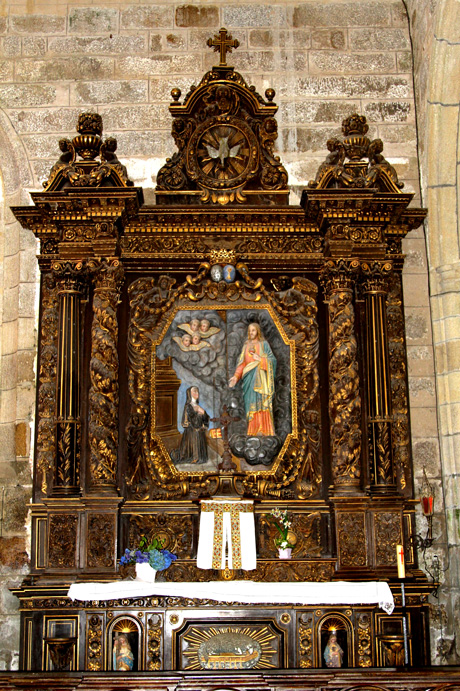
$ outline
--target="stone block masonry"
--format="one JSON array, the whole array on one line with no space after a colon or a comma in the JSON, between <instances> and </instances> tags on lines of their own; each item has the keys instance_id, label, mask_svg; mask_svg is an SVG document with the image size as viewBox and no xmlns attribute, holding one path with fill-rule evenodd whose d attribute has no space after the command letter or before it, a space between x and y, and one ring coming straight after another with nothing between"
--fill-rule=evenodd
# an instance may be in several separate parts
<instances>
[{"instance_id":1,"label":"stone block masonry","mask_svg":"<svg viewBox=\"0 0 460 691\"><path fill-rule=\"evenodd\" d=\"M168 108L171 89L178 86L184 95L219 58L206 47L205 40L225 25L242 46L227 58L263 96L266 88L275 87L279 128L277 152L289 172L293 204L326 155L326 139L340 133L341 119L356 111L367 115L372 137L381 137L385 144L384 153L405 181L405 191L415 191L415 205L420 205L414 101L409 27L402 0L297 1L281 0L243 2L232 0L129 2L78 0L9 0L0 6L0 171L5 184L4 205L28 203L23 190L39 189L59 154L58 138L74 134L78 112L94 109L103 116L105 133L118 137L118 154L136 184L152 191L159 166L175 151ZM6 487L8 506L16 506L3 534L9 541L0 553L14 553L0 575L4 590L8 579L19 578L26 568L24 553L28 503L30 436L34 395L33 363L35 324L35 247L21 244L20 230L4 211L0 239L0 257L6 269L0 279L1 358L0 459L0 484ZM412 299L406 310L414 442L418 467L429 456L434 477L439 477L431 331L423 238L420 233L406 242L410 258L404 278ZM0 637L8 644L0 654L0 670L17 665L17 616L8 595L0 599Z\"/></svg>"}]
</instances>

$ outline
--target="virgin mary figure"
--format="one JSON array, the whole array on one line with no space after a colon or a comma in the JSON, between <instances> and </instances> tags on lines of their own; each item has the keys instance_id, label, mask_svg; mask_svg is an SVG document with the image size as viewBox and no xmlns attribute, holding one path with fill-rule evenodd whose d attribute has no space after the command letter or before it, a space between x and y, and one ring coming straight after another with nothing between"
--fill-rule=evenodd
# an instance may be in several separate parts
<instances>
[{"instance_id":1,"label":"virgin mary figure","mask_svg":"<svg viewBox=\"0 0 460 691\"><path fill-rule=\"evenodd\" d=\"M177 463L192 463L203 464L208 461L208 455L206 435L206 430L209 424L209 414L199 405L199 389L195 386L187 388L186 395L186 399L183 411L182 422L183 432L179 448L171 453L172 460Z\"/></svg>"},{"instance_id":2,"label":"virgin mary figure","mask_svg":"<svg viewBox=\"0 0 460 691\"><path fill-rule=\"evenodd\" d=\"M233 377L229 380L229 387L234 387L238 381L242 380L243 395L247 422L247 436L275 436L273 409L273 400L275 389L276 359L268 343L265 339L258 323L251 323L248 327L247 339L241 351Z\"/></svg>"},{"instance_id":3,"label":"virgin mary figure","mask_svg":"<svg viewBox=\"0 0 460 691\"><path fill-rule=\"evenodd\" d=\"M113 669L119 671L132 671L134 662L134 657L127 635L121 632L115 639L113 647Z\"/></svg>"}]
</instances>

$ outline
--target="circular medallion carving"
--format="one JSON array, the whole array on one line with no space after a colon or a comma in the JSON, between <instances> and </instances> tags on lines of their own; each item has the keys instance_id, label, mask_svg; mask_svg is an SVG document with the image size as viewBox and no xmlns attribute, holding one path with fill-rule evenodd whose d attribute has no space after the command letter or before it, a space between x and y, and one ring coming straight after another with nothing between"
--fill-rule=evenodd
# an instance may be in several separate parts
<instances>
[{"instance_id":1,"label":"circular medallion carving","mask_svg":"<svg viewBox=\"0 0 460 691\"><path fill-rule=\"evenodd\" d=\"M197 127L190 140L187 150L187 167L190 176L199 182L202 186L215 189L230 189L241 186L257 172L258 164L258 147L256 138L250 127L244 121L234 118L220 116L207 121Z\"/></svg>"}]
</instances>

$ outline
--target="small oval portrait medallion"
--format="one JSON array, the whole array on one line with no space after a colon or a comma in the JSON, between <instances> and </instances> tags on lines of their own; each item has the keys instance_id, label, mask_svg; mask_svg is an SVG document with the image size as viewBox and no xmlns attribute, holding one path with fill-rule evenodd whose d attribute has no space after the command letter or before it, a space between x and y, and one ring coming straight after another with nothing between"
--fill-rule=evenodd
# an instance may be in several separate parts
<instances>
[{"instance_id":1,"label":"small oval portrait medallion","mask_svg":"<svg viewBox=\"0 0 460 691\"><path fill-rule=\"evenodd\" d=\"M220 264L216 264L211 267L210 273L212 280L216 282L220 282L223 279L224 271L221 265Z\"/></svg>"},{"instance_id":2,"label":"small oval portrait medallion","mask_svg":"<svg viewBox=\"0 0 460 691\"><path fill-rule=\"evenodd\" d=\"M223 272L223 276L224 280L228 283L233 283L235 279L236 274L236 270L234 266L230 264L229 264L224 267Z\"/></svg>"}]
</instances>

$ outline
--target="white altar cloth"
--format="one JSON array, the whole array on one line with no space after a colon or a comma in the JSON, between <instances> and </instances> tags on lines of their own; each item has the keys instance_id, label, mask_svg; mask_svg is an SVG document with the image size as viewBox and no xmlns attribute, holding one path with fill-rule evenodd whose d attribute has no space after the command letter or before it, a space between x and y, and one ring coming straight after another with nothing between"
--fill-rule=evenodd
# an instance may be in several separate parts
<instances>
[{"instance_id":1,"label":"white altar cloth","mask_svg":"<svg viewBox=\"0 0 460 691\"><path fill-rule=\"evenodd\" d=\"M179 582L158 582L150 583L134 580L126 580L107 583L74 583L68 591L68 597L73 600L90 601L102 601L114 599L159 596L163 596L210 599L220 602L236 602L250 604L264 603L274 604L327 605L377 604L390 615L394 608L394 600L388 583L379 581L365 582L264 582L245 581Z\"/></svg>"}]
</instances>

